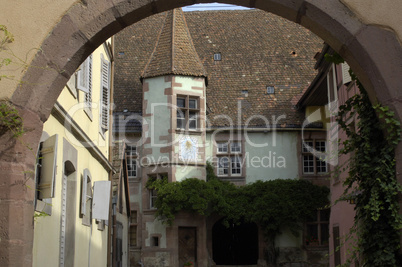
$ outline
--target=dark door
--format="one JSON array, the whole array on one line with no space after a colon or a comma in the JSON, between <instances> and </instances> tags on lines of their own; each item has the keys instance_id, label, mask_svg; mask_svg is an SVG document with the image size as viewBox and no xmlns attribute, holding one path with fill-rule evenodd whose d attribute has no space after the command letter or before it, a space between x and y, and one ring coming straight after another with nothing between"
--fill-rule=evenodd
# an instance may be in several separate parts
<instances>
[{"instance_id":1,"label":"dark door","mask_svg":"<svg viewBox=\"0 0 402 267\"><path fill-rule=\"evenodd\" d=\"M228 228L222 224L222 221L218 221L213 227L212 232L212 240L213 260L218 265L253 265L257 264L258 258L258 229L256 224L252 223L243 223L239 225L233 224L231 223Z\"/></svg>"},{"instance_id":2,"label":"dark door","mask_svg":"<svg viewBox=\"0 0 402 267\"><path fill-rule=\"evenodd\" d=\"M196 228L194 227L179 227L178 232L179 230L179 266L183 266L186 262L190 261L194 263L194 266L196 266L197 256L197 251Z\"/></svg>"}]
</instances>

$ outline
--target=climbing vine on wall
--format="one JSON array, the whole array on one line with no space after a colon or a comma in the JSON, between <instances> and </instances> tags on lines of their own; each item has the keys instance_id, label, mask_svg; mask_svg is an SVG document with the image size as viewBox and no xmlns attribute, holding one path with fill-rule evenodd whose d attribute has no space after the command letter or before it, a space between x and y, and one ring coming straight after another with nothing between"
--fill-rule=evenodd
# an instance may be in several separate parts
<instances>
[{"instance_id":1,"label":"climbing vine on wall","mask_svg":"<svg viewBox=\"0 0 402 267\"><path fill-rule=\"evenodd\" d=\"M0 100L0 136L1 136L8 131L10 131L13 133L14 137L18 137L22 135L24 133L23 126L23 122L17 110L9 101L5 100Z\"/></svg>"},{"instance_id":2,"label":"climbing vine on wall","mask_svg":"<svg viewBox=\"0 0 402 267\"><path fill-rule=\"evenodd\" d=\"M6 99L0 99L0 136L9 131L13 132L14 136L17 137L21 136L23 133L22 119L18 113L17 109ZM8 45L14 41L14 37L7 29L6 25L0 25L0 53L9 50ZM5 58L3 54L1 54L0 59L0 71L4 66L8 66L12 61L9 55L7 53ZM4 78L11 78L11 77L0 72L0 82Z\"/></svg>"},{"instance_id":3,"label":"climbing vine on wall","mask_svg":"<svg viewBox=\"0 0 402 267\"><path fill-rule=\"evenodd\" d=\"M2 25L0 25L0 52L7 50L7 45L13 42L14 40L14 38L12 34L8 31L6 26ZM8 57L5 58L1 57L0 58L0 69L4 66L6 66L10 64L11 63L11 59ZM5 75L0 75L0 80L3 78L8 77Z\"/></svg>"},{"instance_id":4,"label":"climbing vine on wall","mask_svg":"<svg viewBox=\"0 0 402 267\"><path fill-rule=\"evenodd\" d=\"M224 222L228 223L255 222L263 229L266 240L273 243L267 245L275 246L274 241L277 234L287 226L296 236L301 229L302 223L316 214L317 209L325 207L328 202L329 188L315 185L308 181L296 179L277 179L266 181L258 181L254 183L239 187L227 182L217 179L213 172L213 167L208 163L207 168L207 182L194 178L186 179L180 182L167 182L167 179L150 180L147 184L148 188L157 190L156 209L156 217L168 224L172 224L178 212L183 211L207 216L214 212L225 218Z\"/></svg>"},{"instance_id":5,"label":"climbing vine on wall","mask_svg":"<svg viewBox=\"0 0 402 267\"><path fill-rule=\"evenodd\" d=\"M399 266L398 255L400 240L399 234L402 227L402 221L399 211L398 195L402 189L396 178L396 172L395 149L400 140L401 129L399 121L394 118L394 113L390 109L379 104L372 105L366 92L362 85L351 72L351 74L361 92L348 100L340 107L337 120L341 128L347 135L347 139L343 141L340 153L350 155L350 160L348 166L348 176L344 182L346 189L342 198L353 195L356 203L355 209L356 213L352 235L356 236L353 253L345 266L358 259L362 266Z\"/></svg>"}]
</instances>

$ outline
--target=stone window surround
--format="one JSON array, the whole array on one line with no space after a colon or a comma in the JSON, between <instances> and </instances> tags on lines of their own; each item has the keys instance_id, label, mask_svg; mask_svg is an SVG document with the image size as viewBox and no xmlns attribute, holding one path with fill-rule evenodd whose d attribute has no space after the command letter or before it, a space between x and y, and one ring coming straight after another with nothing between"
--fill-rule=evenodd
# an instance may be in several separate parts
<instances>
[{"instance_id":1,"label":"stone window surround","mask_svg":"<svg viewBox=\"0 0 402 267\"><path fill-rule=\"evenodd\" d=\"M245 144L244 135L240 135L239 133L234 133L232 137L230 133L224 133L215 136L213 142L213 157L217 160L214 160L215 170L215 174L220 178L242 178L246 177L246 168L245 164L241 164L241 173L238 175L231 175L231 166L229 168L228 175L218 175L218 158L226 156L227 157L236 156L240 156L242 162L245 151ZM226 141L228 144L228 153L218 153L218 143L225 143ZM236 152L232 153L230 150L231 144L236 142L240 143L240 152ZM231 165L231 162L229 159L229 165Z\"/></svg>"},{"instance_id":2,"label":"stone window surround","mask_svg":"<svg viewBox=\"0 0 402 267\"><path fill-rule=\"evenodd\" d=\"M317 147L324 145L324 151L320 149L321 150L317 150L321 152L326 152L327 150L327 141L323 139L304 139L306 140L302 140L301 157L302 165L302 169L303 175L320 175L327 174L328 172L328 165L325 161L321 161L318 157L314 155L305 148L305 145L310 146L314 149L317 149ZM306 168L312 168L313 171L306 171Z\"/></svg>"},{"instance_id":3,"label":"stone window surround","mask_svg":"<svg viewBox=\"0 0 402 267\"><path fill-rule=\"evenodd\" d=\"M328 218L324 218L320 215L325 211L326 211L330 212L329 208L324 210L317 210L316 220L312 221L309 221L305 223L305 231L304 236L305 236L304 240L305 240L304 244L308 247L319 246L327 246L329 245L328 241L329 241L329 212L328 214ZM312 234L309 234L309 232L308 227L315 226L316 226L317 236L317 240L318 240L315 244L315 242L311 243L309 239L309 241L307 245L307 240L312 237ZM328 239L324 240L323 239L323 230L324 230L327 229L328 231L326 234Z\"/></svg>"},{"instance_id":4,"label":"stone window surround","mask_svg":"<svg viewBox=\"0 0 402 267\"><path fill-rule=\"evenodd\" d=\"M196 131L200 129L200 101L199 96L186 95L178 94L176 98L176 114L175 112L176 120L176 129L179 130L192 131ZM178 104L178 100L180 99L184 99L184 106L179 106ZM195 106L194 108L190 108L190 100L196 100L195 102ZM179 123L179 119L178 115L185 115L182 118L183 122ZM195 127L190 128L190 124L191 122L195 122ZM190 113L195 113L194 117L190 117ZM184 124L184 127L179 127L179 124ZM195 116L195 119L191 119L194 118Z\"/></svg>"},{"instance_id":5,"label":"stone window surround","mask_svg":"<svg viewBox=\"0 0 402 267\"><path fill-rule=\"evenodd\" d=\"M136 146L126 145L126 151L125 149L126 154L127 170L129 179L136 178L138 177L138 160L137 162L138 156L137 148ZM132 175L129 174L134 174Z\"/></svg>"}]
</instances>

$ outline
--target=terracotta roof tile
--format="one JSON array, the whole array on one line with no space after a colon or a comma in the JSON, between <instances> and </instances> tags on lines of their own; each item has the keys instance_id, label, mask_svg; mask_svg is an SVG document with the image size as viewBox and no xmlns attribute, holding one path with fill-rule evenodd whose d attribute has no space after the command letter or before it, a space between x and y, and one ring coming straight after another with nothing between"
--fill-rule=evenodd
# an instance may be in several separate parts
<instances>
[{"instance_id":1,"label":"terracotta roof tile","mask_svg":"<svg viewBox=\"0 0 402 267\"><path fill-rule=\"evenodd\" d=\"M184 75L200 77L205 77L206 75L204 68L197 55L188 29L186 23L182 9L174 9L166 13L165 20L158 38L156 45L149 62L146 67L142 75L142 78L146 78L171 74L178 75Z\"/></svg>"},{"instance_id":2,"label":"terracotta roof tile","mask_svg":"<svg viewBox=\"0 0 402 267\"><path fill-rule=\"evenodd\" d=\"M209 126L216 127L235 125L254 127L263 127L268 120L270 126L275 124L285 127L298 127L304 119L303 114L294 107L295 97L303 91L313 79L316 73L314 69L314 55L321 50L323 41L301 26L269 13L257 10L246 10L244 11L212 11L190 12L184 13L185 18L192 41L199 58L208 76L207 98ZM145 19L117 34L115 40L116 50L115 97L116 111L127 109L131 112L141 112L142 87L139 78L153 51L161 28L164 23L168 13L162 13ZM275 94L267 94L266 86L275 86ZM215 52L221 52L222 61L214 61ZM166 68L161 61L159 68ZM124 55L118 53L124 51Z\"/></svg>"}]
</instances>

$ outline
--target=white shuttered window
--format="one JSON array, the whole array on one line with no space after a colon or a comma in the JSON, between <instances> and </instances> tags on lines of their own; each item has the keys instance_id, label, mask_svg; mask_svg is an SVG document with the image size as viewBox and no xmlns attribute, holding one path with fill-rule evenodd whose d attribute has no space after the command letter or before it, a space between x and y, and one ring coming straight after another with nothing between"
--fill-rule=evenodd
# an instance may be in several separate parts
<instances>
[{"instance_id":1,"label":"white shuttered window","mask_svg":"<svg viewBox=\"0 0 402 267\"><path fill-rule=\"evenodd\" d=\"M100 119L100 125L103 133L107 131L109 126L109 116L110 94L110 62L103 58L103 55L101 55L101 98Z\"/></svg>"},{"instance_id":2,"label":"white shuttered window","mask_svg":"<svg viewBox=\"0 0 402 267\"><path fill-rule=\"evenodd\" d=\"M92 119L92 111L91 113L92 105L92 55L90 55L82 64L80 67L79 71L77 73L77 89L83 91L85 94L84 98L85 106L85 111L90 118Z\"/></svg>"},{"instance_id":3,"label":"white shuttered window","mask_svg":"<svg viewBox=\"0 0 402 267\"><path fill-rule=\"evenodd\" d=\"M38 183L39 199L52 198L54 197L54 185L56 173L57 147L58 136L57 134L50 137L45 141L42 144L39 154L41 162L39 179Z\"/></svg>"},{"instance_id":4,"label":"white shuttered window","mask_svg":"<svg viewBox=\"0 0 402 267\"><path fill-rule=\"evenodd\" d=\"M346 84L352 81L352 79L349 72L350 67L349 66L349 65L345 62L341 64L342 66L342 76L343 84Z\"/></svg>"},{"instance_id":5,"label":"white shuttered window","mask_svg":"<svg viewBox=\"0 0 402 267\"><path fill-rule=\"evenodd\" d=\"M83 175L81 193L82 191L81 198L81 211L80 213L82 217L82 223L89 226L91 223L91 218L92 198L92 181L90 172L88 169L84 169Z\"/></svg>"},{"instance_id":6,"label":"white shuttered window","mask_svg":"<svg viewBox=\"0 0 402 267\"><path fill-rule=\"evenodd\" d=\"M77 88L87 94L86 95L85 99L87 103L88 101L86 100L91 100L90 103L92 100L92 55L91 55L81 64L80 68L77 73Z\"/></svg>"}]
</instances>

